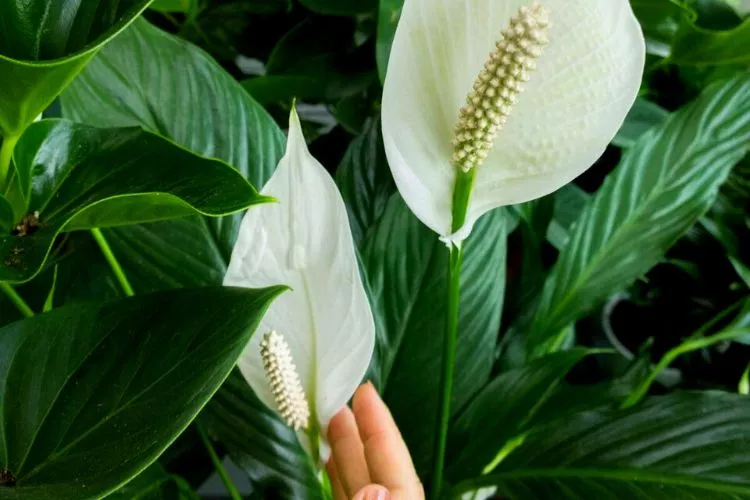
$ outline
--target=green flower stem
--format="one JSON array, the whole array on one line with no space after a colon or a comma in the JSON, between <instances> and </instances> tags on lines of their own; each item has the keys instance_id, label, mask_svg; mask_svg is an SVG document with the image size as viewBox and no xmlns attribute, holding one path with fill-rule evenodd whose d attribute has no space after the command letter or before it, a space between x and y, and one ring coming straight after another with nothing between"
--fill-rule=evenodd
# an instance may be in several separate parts
<instances>
[{"instance_id":1,"label":"green flower stem","mask_svg":"<svg viewBox=\"0 0 750 500\"><path fill-rule=\"evenodd\" d=\"M439 498L442 488L447 438L451 412L450 408L454 376L458 329L460 293L460 277L463 255L461 246L450 244L449 249L449 275L447 319L443 353L440 385L441 389L439 408L436 430L431 493L435 498ZM465 224L469 201L473 187L475 175L473 170L467 173L459 170L457 176L454 189L453 208L453 232L459 230Z\"/></svg>"},{"instance_id":2,"label":"green flower stem","mask_svg":"<svg viewBox=\"0 0 750 500\"><path fill-rule=\"evenodd\" d=\"M0 288L3 292L11 301L23 315L25 317L30 317L34 316L34 312L12 286L6 282L0 282Z\"/></svg>"},{"instance_id":3,"label":"green flower stem","mask_svg":"<svg viewBox=\"0 0 750 500\"><path fill-rule=\"evenodd\" d=\"M19 138L18 136L9 136L3 138L0 148L0 191L4 188L9 175L13 150Z\"/></svg>"},{"instance_id":4,"label":"green flower stem","mask_svg":"<svg viewBox=\"0 0 750 500\"><path fill-rule=\"evenodd\" d=\"M120 284L122 289L126 295L130 297L135 295L134 291L127 278L122 268L113 253L106 239L99 228L93 228L91 232L98 245Z\"/></svg>"},{"instance_id":5,"label":"green flower stem","mask_svg":"<svg viewBox=\"0 0 750 500\"><path fill-rule=\"evenodd\" d=\"M194 423L201 440L209 455L215 468L217 471L230 496L234 500L242 500L242 497L236 486L222 463L209 439L207 434L202 424L197 419Z\"/></svg>"},{"instance_id":6,"label":"green flower stem","mask_svg":"<svg viewBox=\"0 0 750 500\"><path fill-rule=\"evenodd\" d=\"M729 329L708 337L694 337L688 340L666 353L659 362L652 370L648 377L636 388L622 404L621 408L625 409L637 404L648 392L651 386L660 373L667 368L678 358L684 354L705 348L724 341L731 341L741 336L750 334L750 328L740 328L736 329Z\"/></svg>"}]
</instances>

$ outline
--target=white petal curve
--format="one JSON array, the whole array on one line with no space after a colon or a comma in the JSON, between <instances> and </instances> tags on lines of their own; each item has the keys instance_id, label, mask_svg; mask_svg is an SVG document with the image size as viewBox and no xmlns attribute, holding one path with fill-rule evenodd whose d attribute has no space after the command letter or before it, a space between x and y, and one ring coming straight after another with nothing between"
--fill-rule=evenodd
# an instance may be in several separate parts
<instances>
[{"instance_id":1,"label":"white petal curve","mask_svg":"<svg viewBox=\"0 0 750 500\"><path fill-rule=\"evenodd\" d=\"M239 366L245 378L262 401L272 409L276 407L261 361L259 346L263 333L274 330L282 334L288 343L310 404L314 404L319 424L324 431L329 421L350 399L368 367L374 346L375 330L371 309L362 283L344 202L332 178L320 163L312 157L307 148L296 112L292 110L287 150L275 173L262 190L263 194L277 198L280 202L251 208L243 220L224 283L228 286L256 288L282 284L290 286L292 291L282 294L271 306L240 360Z\"/></svg>"},{"instance_id":2,"label":"white petal curve","mask_svg":"<svg viewBox=\"0 0 750 500\"><path fill-rule=\"evenodd\" d=\"M645 44L640 27L627 0L539 0L550 12L549 44L501 132L486 163L478 169L466 227L449 238L457 242L465 238L478 217L495 207L528 201L549 194L575 178L593 164L616 133L634 101L640 85L645 59ZM406 0L391 53L383 96L383 132L387 155L397 186L410 208L426 225L443 236L449 236L452 220L452 196L455 171L451 163L451 139L461 106L501 32L522 5L531 5L531 0Z\"/></svg>"}]
</instances>

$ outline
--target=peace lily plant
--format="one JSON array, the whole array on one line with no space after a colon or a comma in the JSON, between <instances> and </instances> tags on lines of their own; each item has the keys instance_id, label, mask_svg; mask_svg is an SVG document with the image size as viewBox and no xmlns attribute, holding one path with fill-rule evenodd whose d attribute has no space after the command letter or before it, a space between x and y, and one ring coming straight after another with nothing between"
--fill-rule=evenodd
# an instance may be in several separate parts
<instances>
[{"instance_id":1,"label":"peace lily plant","mask_svg":"<svg viewBox=\"0 0 750 500\"><path fill-rule=\"evenodd\" d=\"M621 126L638 93L645 62L645 40L628 0L546 0L530 3L526 0L406 0L393 44L383 93L382 125L386 154L398 189L412 212L447 244L451 255L447 331L443 361L441 409L438 420L432 493L438 494L441 488L456 345L462 241L468 237L477 219L494 208L529 201L550 194L583 173L598 159Z\"/></svg>"},{"instance_id":2,"label":"peace lily plant","mask_svg":"<svg viewBox=\"0 0 750 500\"><path fill-rule=\"evenodd\" d=\"M251 288L261 288L274 284L282 283L292 288L272 304L239 362L242 373L260 400L270 408L277 411L288 425L297 431L301 442L316 463L326 455L323 438L330 420L349 400L365 374L374 348L375 334L374 320L358 269L356 254L344 202L333 180L325 169L308 151L297 113L292 109L286 153L262 192L279 200L277 204L269 204L249 211L243 220L224 281L224 285Z\"/></svg>"}]
</instances>

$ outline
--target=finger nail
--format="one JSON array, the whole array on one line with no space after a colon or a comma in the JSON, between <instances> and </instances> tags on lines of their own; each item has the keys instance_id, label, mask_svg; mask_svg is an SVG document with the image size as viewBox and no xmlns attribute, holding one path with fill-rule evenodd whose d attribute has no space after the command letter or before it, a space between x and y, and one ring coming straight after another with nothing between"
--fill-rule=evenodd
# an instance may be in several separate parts
<instances>
[{"instance_id":1,"label":"finger nail","mask_svg":"<svg viewBox=\"0 0 750 500\"><path fill-rule=\"evenodd\" d=\"M353 500L390 500L390 495L389 491L385 488L381 486L377 485L369 485L361 490L355 495Z\"/></svg>"}]
</instances>

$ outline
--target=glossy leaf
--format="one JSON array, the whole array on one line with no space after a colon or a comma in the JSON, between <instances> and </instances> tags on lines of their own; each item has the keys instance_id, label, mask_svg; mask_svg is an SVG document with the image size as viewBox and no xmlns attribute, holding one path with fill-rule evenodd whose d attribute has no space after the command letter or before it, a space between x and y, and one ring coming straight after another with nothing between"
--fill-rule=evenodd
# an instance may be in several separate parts
<instances>
[{"instance_id":1,"label":"glossy leaf","mask_svg":"<svg viewBox=\"0 0 750 500\"><path fill-rule=\"evenodd\" d=\"M570 369L589 353L585 348L551 354L521 367L499 375L482 390L460 414L452 426L449 444L447 477L455 481L478 475L488 466L507 443L526 432L536 413L555 390Z\"/></svg>"},{"instance_id":2,"label":"glossy leaf","mask_svg":"<svg viewBox=\"0 0 750 500\"><path fill-rule=\"evenodd\" d=\"M259 188L265 184L283 154L284 135L270 116L244 91L240 85L203 51L185 41L163 32L143 21L138 21L106 47L62 96L63 113L68 118L101 127L124 126L142 126L202 155L221 159L233 166ZM241 214L215 219L191 219L104 231L114 251L134 282L152 282L152 274L157 273L163 288L188 284L219 284L224 275L241 219Z\"/></svg>"},{"instance_id":3,"label":"glossy leaf","mask_svg":"<svg viewBox=\"0 0 750 500\"><path fill-rule=\"evenodd\" d=\"M229 374L269 304L283 289L277 287L261 290L214 288L163 292L100 305L85 304L65 307L0 329L0 467L14 475L15 487L0 487L0 495L10 500L53 498L62 500L100 496L116 489L148 466L181 433Z\"/></svg>"},{"instance_id":4,"label":"glossy leaf","mask_svg":"<svg viewBox=\"0 0 750 500\"><path fill-rule=\"evenodd\" d=\"M747 446L747 436L750 431L750 398L718 392L698 393L684 393L650 399L644 404L625 411L607 410L584 412L560 421L557 426L532 435L503 462L495 473L459 486L458 491L471 483L475 487L498 486L502 495L511 499L542 498L571 499L598 498L621 498L651 500L692 499L750 499L750 450Z\"/></svg>"},{"instance_id":5,"label":"glossy leaf","mask_svg":"<svg viewBox=\"0 0 750 500\"><path fill-rule=\"evenodd\" d=\"M366 123L365 131L351 143L336 173L336 182L347 204L350 224L355 244L360 245L369 229L380 219L391 197L396 190L385 156L379 118Z\"/></svg>"},{"instance_id":6,"label":"glossy leaf","mask_svg":"<svg viewBox=\"0 0 750 500\"><path fill-rule=\"evenodd\" d=\"M300 446L294 431L281 421L275 412L267 408L254 394L240 372L235 370L221 389L206 407L201 417L207 424L211 433L226 447L233 461L247 473L255 486L263 492L263 498L323 499L320 485L307 455Z\"/></svg>"},{"instance_id":7,"label":"glossy leaf","mask_svg":"<svg viewBox=\"0 0 750 500\"><path fill-rule=\"evenodd\" d=\"M181 217L198 213L213 216L237 212L253 204L268 202L240 174L224 163L199 157L160 137L140 129L97 129L65 121L51 120L35 124L28 128L14 150L16 175L14 196L20 199L15 215L14 233L0 236L0 258L4 259L0 271L0 281L20 282L30 279L38 272L58 232L141 223Z\"/></svg>"},{"instance_id":8,"label":"glossy leaf","mask_svg":"<svg viewBox=\"0 0 750 500\"><path fill-rule=\"evenodd\" d=\"M132 22L149 4L151 0L88 0L84 2L52 2L41 0L20 1L10 0L0 5L0 73L3 77L0 81L0 134L7 136L18 136L55 98L81 70L101 46Z\"/></svg>"},{"instance_id":9,"label":"glossy leaf","mask_svg":"<svg viewBox=\"0 0 750 500\"><path fill-rule=\"evenodd\" d=\"M659 262L668 248L710 208L733 166L744 156L750 143L750 77L744 76L710 88L693 103L676 113L662 126L654 129L639 140L625 155L620 166L608 179L584 212L546 283L542 297L529 328L524 328L528 347L538 355L551 348L565 327L588 312L611 293L631 282Z\"/></svg>"},{"instance_id":10,"label":"glossy leaf","mask_svg":"<svg viewBox=\"0 0 750 500\"><path fill-rule=\"evenodd\" d=\"M179 477L170 475L159 465L155 463L149 467L121 488L105 498L109 500L199 500L198 495L190 489L185 480Z\"/></svg>"},{"instance_id":11,"label":"glossy leaf","mask_svg":"<svg viewBox=\"0 0 750 500\"><path fill-rule=\"evenodd\" d=\"M447 293L448 250L410 211L397 193L390 200L381 219L368 236L361 251L362 261L369 282L377 328L377 342L369 377L378 385L406 440L419 472L426 472L433 449L434 428L440 387L438 378L443 342ZM505 282L506 220L503 210L496 210L479 222L477 235L466 241L461 279L461 295L456 376L453 389L452 408L456 411L487 383L494 358L494 348L499 329Z\"/></svg>"}]
</instances>

